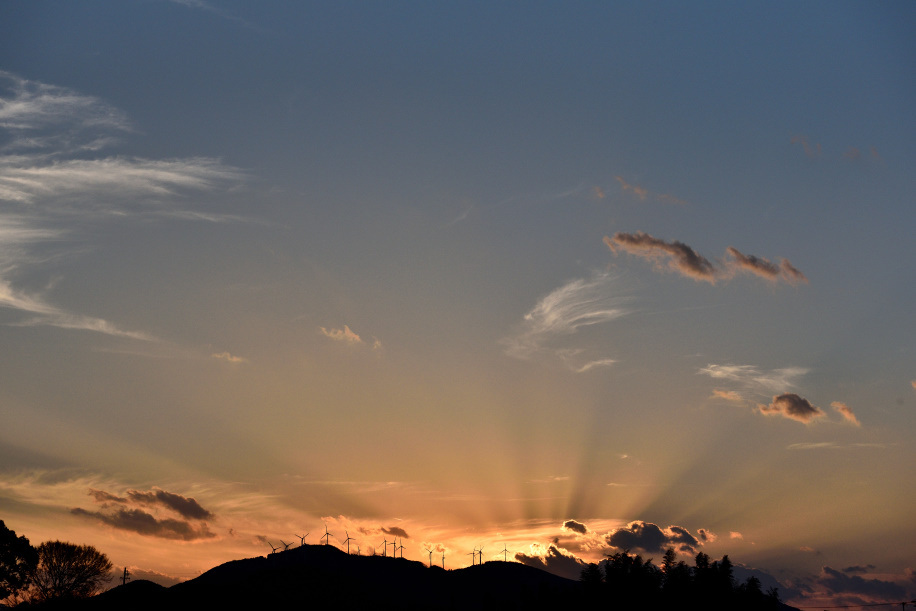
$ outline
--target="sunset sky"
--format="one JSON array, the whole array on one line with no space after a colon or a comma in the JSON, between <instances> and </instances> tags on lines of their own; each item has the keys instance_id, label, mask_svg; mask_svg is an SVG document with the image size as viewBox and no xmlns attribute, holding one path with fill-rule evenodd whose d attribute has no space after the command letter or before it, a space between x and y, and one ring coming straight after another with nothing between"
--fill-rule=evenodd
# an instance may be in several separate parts
<instances>
[{"instance_id":1,"label":"sunset sky","mask_svg":"<svg viewBox=\"0 0 916 611\"><path fill-rule=\"evenodd\" d=\"M916 253L916 4L909 2L249 2L221 0L31 1L0 2L0 519L35 545L50 538L92 544L140 577L188 579L226 560L262 555L280 543L318 543L325 529L364 554L400 536L406 557L461 568L482 545L485 561L509 557L577 577L580 565L625 548L660 561L665 547L730 559L777 579L783 599L798 605L916 599Z\"/></svg>"}]
</instances>

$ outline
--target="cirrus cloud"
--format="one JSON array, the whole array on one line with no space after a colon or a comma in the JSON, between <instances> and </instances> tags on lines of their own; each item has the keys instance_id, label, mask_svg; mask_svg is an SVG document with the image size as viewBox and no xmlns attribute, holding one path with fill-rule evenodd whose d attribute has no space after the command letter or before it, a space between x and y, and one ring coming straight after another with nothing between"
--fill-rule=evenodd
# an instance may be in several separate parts
<instances>
[{"instance_id":1,"label":"cirrus cloud","mask_svg":"<svg viewBox=\"0 0 916 611\"><path fill-rule=\"evenodd\" d=\"M558 347L557 342L575 335L581 330L615 320L630 312L622 305L628 300L619 294L615 277L605 273L597 273L588 278L581 278L570 281L541 298L530 311L525 314L518 331L513 335L501 340L507 354L518 359L528 359L537 354L549 353L558 358L570 369L578 373L583 373L597 367L611 366L615 361L609 358L589 358L582 348Z\"/></svg>"}]
</instances>

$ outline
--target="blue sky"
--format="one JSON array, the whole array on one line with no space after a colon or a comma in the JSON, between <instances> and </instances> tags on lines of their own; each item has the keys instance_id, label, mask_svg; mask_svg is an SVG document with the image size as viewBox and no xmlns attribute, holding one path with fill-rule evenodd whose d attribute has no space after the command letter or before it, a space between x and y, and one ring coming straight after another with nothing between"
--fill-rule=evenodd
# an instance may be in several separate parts
<instances>
[{"instance_id":1,"label":"blue sky","mask_svg":"<svg viewBox=\"0 0 916 611\"><path fill-rule=\"evenodd\" d=\"M546 565L598 560L626 533L656 534L641 551L658 557L658 532L688 555L700 550L770 573L794 601L855 603L913 595L911 552L914 458L909 441L916 403L913 227L916 12L908 3L418 3L259 3L149 0L130 2L9 2L0 6L0 460L0 510L7 525L33 540L76 538L107 551L117 565L183 579L220 561L269 552L265 542L330 527L362 534L364 551L397 527L407 534L416 560L433 544L467 563L465 546L515 547L516 559Z\"/></svg>"}]
</instances>

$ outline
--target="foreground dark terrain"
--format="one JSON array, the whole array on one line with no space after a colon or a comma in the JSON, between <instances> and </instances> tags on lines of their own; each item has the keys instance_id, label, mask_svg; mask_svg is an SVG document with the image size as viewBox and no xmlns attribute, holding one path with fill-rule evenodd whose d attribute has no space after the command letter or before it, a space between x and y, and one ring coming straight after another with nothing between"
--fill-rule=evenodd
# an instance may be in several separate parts
<instances>
[{"instance_id":1,"label":"foreground dark terrain","mask_svg":"<svg viewBox=\"0 0 916 611\"><path fill-rule=\"evenodd\" d=\"M405 609L531 609L568 608L573 605L626 609L651 607L613 598L608 590L598 591L581 582L567 579L516 562L494 562L448 571L414 561L389 557L348 555L334 546L306 545L301 547L261 557L232 561L214 568L196 578L168 588L143 580L130 582L83 601L38 606L39 609L132 610L161 609L279 608L353 609L369 605ZM780 605L781 610L792 608Z\"/></svg>"}]
</instances>

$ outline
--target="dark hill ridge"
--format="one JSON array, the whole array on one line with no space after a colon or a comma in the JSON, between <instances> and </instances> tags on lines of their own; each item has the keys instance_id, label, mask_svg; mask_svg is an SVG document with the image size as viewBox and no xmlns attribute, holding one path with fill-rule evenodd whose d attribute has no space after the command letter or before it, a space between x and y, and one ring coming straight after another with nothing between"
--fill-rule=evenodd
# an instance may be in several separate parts
<instances>
[{"instance_id":1,"label":"dark hill ridge","mask_svg":"<svg viewBox=\"0 0 916 611\"><path fill-rule=\"evenodd\" d=\"M537 609L580 602L581 584L535 568L512 562L494 562L448 571L416 561L387 557L349 555L333 546L307 545L262 557L231 561L216 567L191 580L166 588L141 580L114 588L78 606L82 609L202 609L250 607L265 608L280 605L293 605L297 608L346 609L375 605L405 609Z\"/></svg>"},{"instance_id":2,"label":"dark hill ridge","mask_svg":"<svg viewBox=\"0 0 916 611\"><path fill-rule=\"evenodd\" d=\"M416 561L377 556L354 556L328 545L307 545L262 557L231 561L216 567L191 580L167 588L142 579L117 587L88 600L61 605L41 606L37 608L100 611L129 609L133 611L157 610L265 608L352 609L378 606L382 608L455 610L492 609L502 611L601 606L624 610L626 606L605 595L598 598L583 583L566 579L520 563L498 561L448 571ZM780 604L781 611L795 609Z\"/></svg>"}]
</instances>

